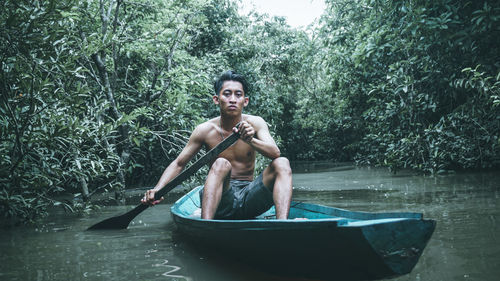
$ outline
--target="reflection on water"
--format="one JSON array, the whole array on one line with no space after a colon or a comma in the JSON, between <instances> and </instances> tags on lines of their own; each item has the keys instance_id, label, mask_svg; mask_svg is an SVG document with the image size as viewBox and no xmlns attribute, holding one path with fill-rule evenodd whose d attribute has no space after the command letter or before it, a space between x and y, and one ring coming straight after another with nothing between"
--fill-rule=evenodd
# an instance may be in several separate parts
<instances>
[{"instance_id":1,"label":"reflection on water","mask_svg":"<svg viewBox=\"0 0 500 281\"><path fill-rule=\"evenodd\" d=\"M434 177L426 177L405 173L394 175L384 169L356 168L351 165L343 165L317 162L309 165L294 165L294 200L363 211L402 211L423 212L424 216L437 220L437 228L415 269L409 274L392 280L496 280L500 274L500 244L497 237L499 231L500 175L490 172L459 174ZM170 204L164 204L150 209L138 216L127 230L111 231L84 231L87 227L100 220L130 210L133 206L119 207L109 207L89 217L78 217L55 211L44 225L3 229L0 233L0 280L193 280L198 281L251 280L289 280L289 278L270 275L235 261L231 258L214 258L196 250L177 233L169 212Z\"/></svg>"}]
</instances>

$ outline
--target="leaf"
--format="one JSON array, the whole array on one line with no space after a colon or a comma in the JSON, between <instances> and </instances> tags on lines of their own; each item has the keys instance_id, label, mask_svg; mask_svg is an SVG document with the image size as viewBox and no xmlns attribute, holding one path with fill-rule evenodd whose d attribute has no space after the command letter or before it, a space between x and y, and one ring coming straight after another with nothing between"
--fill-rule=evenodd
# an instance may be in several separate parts
<instances>
[{"instance_id":1,"label":"leaf","mask_svg":"<svg viewBox=\"0 0 500 281\"><path fill-rule=\"evenodd\" d=\"M140 141L135 137L132 138L132 139L136 145L136 146L140 147Z\"/></svg>"}]
</instances>

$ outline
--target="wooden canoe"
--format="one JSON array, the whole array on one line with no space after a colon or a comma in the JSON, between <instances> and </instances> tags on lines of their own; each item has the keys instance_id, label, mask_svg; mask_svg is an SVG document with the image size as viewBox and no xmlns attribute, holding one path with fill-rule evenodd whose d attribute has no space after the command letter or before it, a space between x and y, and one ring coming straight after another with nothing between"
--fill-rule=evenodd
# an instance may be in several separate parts
<instances>
[{"instance_id":1,"label":"wooden canoe","mask_svg":"<svg viewBox=\"0 0 500 281\"><path fill-rule=\"evenodd\" d=\"M197 187L177 201L171 208L173 218L180 232L198 245L210 248L212 252L220 253L232 260L237 259L277 273L299 277L329 280L336 279L377 279L397 276L409 273L415 266L434 230L436 224L434 220L424 219L421 213L380 213L358 212L313 204L293 202L291 207L289 220L276 220L274 216L274 207L262 215L252 220L201 220L200 215L200 204L199 191L201 187ZM306 218L301 220L292 220L295 218Z\"/></svg>"}]
</instances>

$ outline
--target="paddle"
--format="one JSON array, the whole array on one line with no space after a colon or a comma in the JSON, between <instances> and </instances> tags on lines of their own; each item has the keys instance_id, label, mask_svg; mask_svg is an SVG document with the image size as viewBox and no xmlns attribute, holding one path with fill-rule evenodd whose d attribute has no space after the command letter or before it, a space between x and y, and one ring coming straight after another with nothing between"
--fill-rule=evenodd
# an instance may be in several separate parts
<instances>
[{"instance_id":1,"label":"paddle","mask_svg":"<svg viewBox=\"0 0 500 281\"><path fill-rule=\"evenodd\" d=\"M155 194L155 200L159 200L162 196L180 184L192 175L202 167L234 143L239 137L239 133L233 133L199 159L188 168L182 172L173 179L163 188ZM87 230L118 229L123 229L127 228L129 224L136 216L149 207L149 205L140 204L136 207L127 213L104 220L88 228Z\"/></svg>"}]
</instances>

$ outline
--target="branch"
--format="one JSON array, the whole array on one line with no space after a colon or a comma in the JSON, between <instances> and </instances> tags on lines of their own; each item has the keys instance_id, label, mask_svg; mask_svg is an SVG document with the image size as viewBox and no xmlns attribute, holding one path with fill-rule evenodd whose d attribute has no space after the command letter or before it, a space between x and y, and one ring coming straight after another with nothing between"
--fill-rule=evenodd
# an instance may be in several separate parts
<instances>
[{"instance_id":1,"label":"branch","mask_svg":"<svg viewBox=\"0 0 500 281\"><path fill-rule=\"evenodd\" d=\"M118 53L116 44L115 40L111 40L112 42L112 56L113 60L114 70L112 77L113 85L115 86L116 84L118 68L117 57L117 53ZM114 18L113 23L113 29L112 34L116 34L116 31L119 24L118 20L119 16L120 6L123 2L120 0L118 0L117 3L115 10Z\"/></svg>"},{"instance_id":2,"label":"branch","mask_svg":"<svg viewBox=\"0 0 500 281\"><path fill-rule=\"evenodd\" d=\"M114 97L113 91L110 84L108 74L104 63L101 57L98 53L96 53L92 55L93 60L97 67L99 74L101 80L104 87L105 93L109 102L110 102L112 112L115 119L120 119L121 115L118 110L115 102Z\"/></svg>"},{"instance_id":3,"label":"branch","mask_svg":"<svg viewBox=\"0 0 500 281\"><path fill-rule=\"evenodd\" d=\"M104 4L104 0L100 0L100 9L101 15L100 13L102 24L102 26L101 31L104 39L104 35L106 34L112 9L114 2L114 0L112 0L109 2L109 6L107 8L107 12Z\"/></svg>"},{"instance_id":4,"label":"branch","mask_svg":"<svg viewBox=\"0 0 500 281\"><path fill-rule=\"evenodd\" d=\"M89 70L90 75L94 80L100 87L103 87L100 80L99 81L98 75L94 69L92 63L89 58L88 56L82 54L84 53L83 48L84 47L80 46L80 55L81 53L84 60L85 60L88 65L89 66L85 68ZM82 39L82 40L84 44L87 40L85 35L83 31L80 31L80 35ZM85 67L85 63L83 62L81 62L81 64L84 68Z\"/></svg>"},{"instance_id":5,"label":"branch","mask_svg":"<svg viewBox=\"0 0 500 281\"><path fill-rule=\"evenodd\" d=\"M152 92L153 91L157 81L158 76L165 70L165 66L167 72L170 72L172 68L172 63L173 55L177 47L179 42L180 42L184 35L184 34L181 29L177 29L175 37L168 54L166 57L167 62L164 65L161 69L161 70L157 72L153 80L153 82L150 88L150 92ZM165 92L169 87L170 83L169 81L165 87L164 87L162 91L157 92L149 97L147 104L151 103L165 93Z\"/></svg>"}]
</instances>

